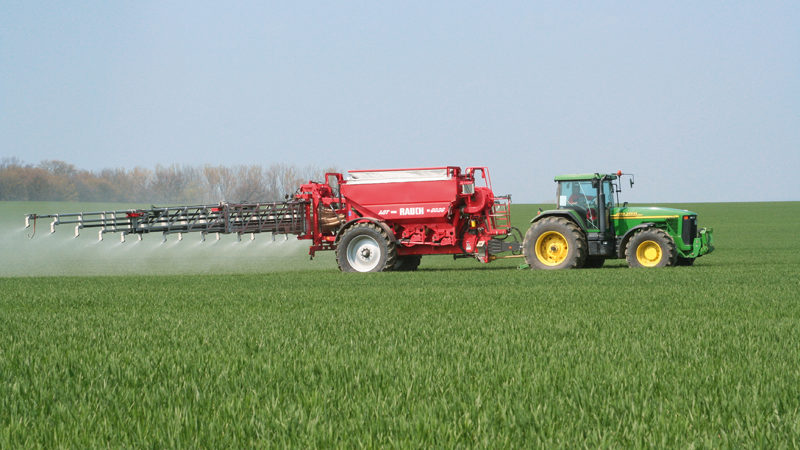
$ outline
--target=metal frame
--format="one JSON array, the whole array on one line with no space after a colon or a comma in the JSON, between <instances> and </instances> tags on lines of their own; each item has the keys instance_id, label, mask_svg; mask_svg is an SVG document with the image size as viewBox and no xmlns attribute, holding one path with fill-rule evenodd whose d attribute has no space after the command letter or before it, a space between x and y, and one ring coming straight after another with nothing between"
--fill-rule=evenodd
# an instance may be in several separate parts
<instances>
[{"instance_id":1,"label":"metal frame","mask_svg":"<svg viewBox=\"0 0 800 450\"><path fill-rule=\"evenodd\" d=\"M298 235L306 232L306 206L308 202L300 201L253 203L222 203L214 205L201 205L170 207L154 207L150 209L138 209L41 215L31 214L26 217L26 227L39 219L53 219L49 230L54 233L56 225L75 225L75 237L79 235L82 228L99 228L98 236L101 241L104 233L120 233L123 241L125 235L154 233L173 234L178 233L180 238L182 233L201 232L203 240L208 233L223 234L249 234L269 232L276 234L291 234Z\"/></svg>"}]
</instances>

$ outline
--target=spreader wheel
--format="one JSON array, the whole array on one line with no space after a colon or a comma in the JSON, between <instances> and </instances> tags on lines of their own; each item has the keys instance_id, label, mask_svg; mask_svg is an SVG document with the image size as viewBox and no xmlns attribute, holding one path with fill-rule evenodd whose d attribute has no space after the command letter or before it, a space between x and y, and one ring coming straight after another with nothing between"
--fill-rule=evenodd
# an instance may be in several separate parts
<instances>
[{"instance_id":1,"label":"spreader wheel","mask_svg":"<svg viewBox=\"0 0 800 450\"><path fill-rule=\"evenodd\" d=\"M566 219L559 217L547 217L537 222L531 226L526 234L523 244L523 251L526 261L531 268L546 269L558 269L582 267L586 259L587 245L585 236L578 226Z\"/></svg>"},{"instance_id":2,"label":"spreader wheel","mask_svg":"<svg viewBox=\"0 0 800 450\"><path fill-rule=\"evenodd\" d=\"M670 235L661 229L653 228L637 231L629 241L626 250L626 259L630 267L642 267L647 268L671 266L676 264L677 254L674 242Z\"/></svg>"},{"instance_id":3,"label":"spreader wheel","mask_svg":"<svg viewBox=\"0 0 800 450\"><path fill-rule=\"evenodd\" d=\"M404 255L402 256L398 256L392 270L397 271L416 271L421 261L421 255Z\"/></svg>"},{"instance_id":4,"label":"spreader wheel","mask_svg":"<svg viewBox=\"0 0 800 450\"><path fill-rule=\"evenodd\" d=\"M337 260L340 270L344 272L378 272L391 269L395 264L397 258L395 243L382 228L372 223L358 223L344 231L336 250Z\"/></svg>"}]
</instances>

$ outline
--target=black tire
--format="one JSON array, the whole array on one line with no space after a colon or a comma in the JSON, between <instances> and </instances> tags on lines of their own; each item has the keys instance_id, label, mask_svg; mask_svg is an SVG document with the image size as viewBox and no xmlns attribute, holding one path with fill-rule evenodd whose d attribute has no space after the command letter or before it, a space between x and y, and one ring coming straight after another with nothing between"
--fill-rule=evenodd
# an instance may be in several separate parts
<instances>
[{"instance_id":1,"label":"black tire","mask_svg":"<svg viewBox=\"0 0 800 450\"><path fill-rule=\"evenodd\" d=\"M628 243L626 250L626 259L630 267L637 268L649 268L673 266L676 262L677 258L677 254L674 242L670 235L663 230L656 228L648 228L637 232L632 236Z\"/></svg>"},{"instance_id":2,"label":"black tire","mask_svg":"<svg viewBox=\"0 0 800 450\"><path fill-rule=\"evenodd\" d=\"M606 258L601 256L587 256L587 257L583 266L585 268L601 268L604 264Z\"/></svg>"},{"instance_id":3,"label":"black tire","mask_svg":"<svg viewBox=\"0 0 800 450\"><path fill-rule=\"evenodd\" d=\"M372 223L358 223L344 231L336 249L337 263L342 272L379 272L392 269L396 262L396 247L393 239L380 227Z\"/></svg>"},{"instance_id":4,"label":"black tire","mask_svg":"<svg viewBox=\"0 0 800 450\"><path fill-rule=\"evenodd\" d=\"M394 265L392 270L397 271L416 271L421 261L421 255L404 255L402 256L397 256L396 261Z\"/></svg>"},{"instance_id":5,"label":"black tire","mask_svg":"<svg viewBox=\"0 0 800 450\"><path fill-rule=\"evenodd\" d=\"M677 266L691 266L695 263L695 258L686 258L678 256L676 263Z\"/></svg>"},{"instance_id":6,"label":"black tire","mask_svg":"<svg viewBox=\"0 0 800 450\"><path fill-rule=\"evenodd\" d=\"M547 217L533 224L526 233L523 243L523 253L528 264L533 269L544 269L548 270L557 269L579 268L583 266L587 256L587 248L586 237L580 228L574 223L562 217Z\"/></svg>"}]
</instances>

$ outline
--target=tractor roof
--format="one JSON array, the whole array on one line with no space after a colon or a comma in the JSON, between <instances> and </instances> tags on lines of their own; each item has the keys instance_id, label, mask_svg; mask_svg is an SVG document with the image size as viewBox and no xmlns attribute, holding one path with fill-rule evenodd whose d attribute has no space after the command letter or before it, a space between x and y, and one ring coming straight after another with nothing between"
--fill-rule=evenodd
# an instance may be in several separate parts
<instances>
[{"instance_id":1,"label":"tractor roof","mask_svg":"<svg viewBox=\"0 0 800 450\"><path fill-rule=\"evenodd\" d=\"M605 177L612 180L617 179L617 174L610 174L588 173L586 174L574 174L560 175L555 177L554 181L579 181L597 179L601 179Z\"/></svg>"}]
</instances>

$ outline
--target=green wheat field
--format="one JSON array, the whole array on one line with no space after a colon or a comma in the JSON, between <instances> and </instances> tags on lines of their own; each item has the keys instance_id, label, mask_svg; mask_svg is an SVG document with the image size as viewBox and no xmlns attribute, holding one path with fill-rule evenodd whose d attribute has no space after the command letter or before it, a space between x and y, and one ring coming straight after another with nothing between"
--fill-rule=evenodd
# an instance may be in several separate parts
<instances>
[{"instance_id":1,"label":"green wheat field","mask_svg":"<svg viewBox=\"0 0 800 450\"><path fill-rule=\"evenodd\" d=\"M91 231L75 240L67 227L50 236L47 222L38 224L33 240L23 228L23 214L97 210L121 205L0 202L0 448L41 447L438 447L738 447L798 448L800 439L800 202L673 205L699 212L700 226L713 226L716 250L692 266L637 271L616 260L599 269L536 271L516 269L521 260L505 260L486 265L470 260L426 256L417 272L342 274L329 253L308 261L306 242L261 237L240 242L233 238L201 243L196 235L161 243L160 235L123 243L110 234L101 243ZM537 206L517 204L512 211L516 225L524 231Z\"/></svg>"}]
</instances>

